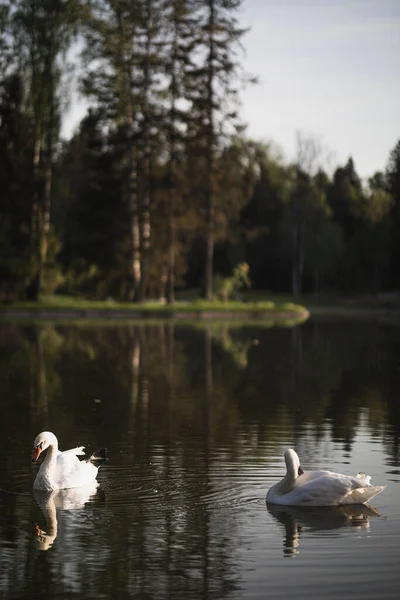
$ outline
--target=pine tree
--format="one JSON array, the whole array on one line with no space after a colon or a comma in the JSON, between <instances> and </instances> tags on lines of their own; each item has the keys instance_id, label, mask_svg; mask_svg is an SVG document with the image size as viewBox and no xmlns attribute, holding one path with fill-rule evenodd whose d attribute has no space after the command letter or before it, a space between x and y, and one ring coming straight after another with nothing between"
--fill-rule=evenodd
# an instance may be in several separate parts
<instances>
[{"instance_id":1,"label":"pine tree","mask_svg":"<svg viewBox=\"0 0 400 600\"><path fill-rule=\"evenodd\" d=\"M241 5L241 0L202 0L197 6L196 16L198 23L198 34L194 41L194 64L188 69L187 80L187 97L191 104L190 111L192 118L191 133L195 142L199 159L198 165L203 171L204 185L205 239L204 298L212 300L213 261L214 257L216 194L215 184L217 155L221 148L221 143L227 133L234 133L237 122L237 104L240 64L237 57L237 51L245 31L239 27L235 15Z\"/></svg>"},{"instance_id":2,"label":"pine tree","mask_svg":"<svg viewBox=\"0 0 400 600\"><path fill-rule=\"evenodd\" d=\"M167 102L164 116L167 160L167 172L166 177L168 193L168 208L167 212L168 230L167 269L166 277L167 287L167 303L174 303L175 295L177 237L176 225L179 209L183 201L179 173L182 174L183 152L186 130L187 112L179 106L184 94L184 82L185 72L191 60L191 53L196 22L193 18L194 6L193 0L166 0L165 7L167 18L165 32L165 43L163 51L163 60L165 72L168 79L167 88Z\"/></svg>"}]
</instances>

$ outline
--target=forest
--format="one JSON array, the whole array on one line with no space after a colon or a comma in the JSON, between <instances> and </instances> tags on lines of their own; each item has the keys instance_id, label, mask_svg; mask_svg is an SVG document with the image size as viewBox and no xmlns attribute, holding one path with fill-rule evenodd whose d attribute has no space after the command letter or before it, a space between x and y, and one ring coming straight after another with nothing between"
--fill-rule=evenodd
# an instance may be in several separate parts
<instances>
[{"instance_id":1,"label":"forest","mask_svg":"<svg viewBox=\"0 0 400 600\"><path fill-rule=\"evenodd\" d=\"M247 265L252 289L299 295L303 293L375 293L400 289L400 138L387 157L385 171L372 173L366 182L358 176L353 158L329 172L320 143L311 135L298 131L296 160L289 164L271 144L249 139L240 112L240 95L245 85L257 85L255 77L243 71L242 58L247 30L240 26L239 10L244 0L0 0L0 301L39 300L42 296L57 293L132 302L158 297L174 303L177 291L194 290L211 301L222 278L230 277L238 265ZM62 139L60 132L69 104L74 80L90 108L69 140Z\"/></svg>"}]
</instances>

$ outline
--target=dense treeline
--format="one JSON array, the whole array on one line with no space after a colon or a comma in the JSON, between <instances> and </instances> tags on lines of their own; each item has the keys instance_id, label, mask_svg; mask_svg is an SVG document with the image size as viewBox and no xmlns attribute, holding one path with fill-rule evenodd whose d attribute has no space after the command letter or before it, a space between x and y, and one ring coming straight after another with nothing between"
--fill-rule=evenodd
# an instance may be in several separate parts
<instances>
[{"instance_id":1,"label":"dense treeline","mask_svg":"<svg viewBox=\"0 0 400 600\"><path fill-rule=\"evenodd\" d=\"M211 300L215 275L229 276L238 263L248 262L253 287L278 291L375 291L399 288L400 246L397 234L400 223L400 140L390 153L385 173L374 173L367 182L361 182L351 158L330 176L323 170L322 154L315 140L299 134L296 163L287 165L269 147L246 138L238 109L239 91L246 78L240 67L240 43L245 33L236 19L242 0L2 0L0 9L0 295L2 300L35 299L54 290L137 302L155 294L173 302L176 288L201 288L205 297ZM71 69L79 67L79 87L91 106L70 141L60 141L60 127L66 108ZM70 65L69 48L81 48L79 63Z\"/></svg>"}]
</instances>

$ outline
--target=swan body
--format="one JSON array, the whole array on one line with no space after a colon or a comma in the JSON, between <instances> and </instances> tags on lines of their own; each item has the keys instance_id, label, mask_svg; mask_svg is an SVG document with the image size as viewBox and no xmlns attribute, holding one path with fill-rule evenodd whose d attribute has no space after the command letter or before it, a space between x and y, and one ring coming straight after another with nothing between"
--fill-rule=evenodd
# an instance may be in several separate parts
<instances>
[{"instance_id":1,"label":"swan body","mask_svg":"<svg viewBox=\"0 0 400 600\"><path fill-rule=\"evenodd\" d=\"M35 490L50 491L61 489L74 488L89 484L96 480L99 467L106 459L106 450L104 449L98 451L85 460L79 460L78 456L85 455L83 446L64 451L62 452L58 450L58 441L55 435L51 432L46 431L39 434L34 441L34 454L32 458L33 463L37 461L41 453L47 449L45 458L38 472L33 486Z\"/></svg>"},{"instance_id":2,"label":"swan body","mask_svg":"<svg viewBox=\"0 0 400 600\"><path fill-rule=\"evenodd\" d=\"M287 449L284 455L287 469L286 477L269 489L266 497L267 503L290 506L330 506L350 504L364 504L383 490L387 486L374 486L370 484L370 477L361 472L355 476L348 476L326 470L304 472L301 467L299 457L293 449Z\"/></svg>"}]
</instances>

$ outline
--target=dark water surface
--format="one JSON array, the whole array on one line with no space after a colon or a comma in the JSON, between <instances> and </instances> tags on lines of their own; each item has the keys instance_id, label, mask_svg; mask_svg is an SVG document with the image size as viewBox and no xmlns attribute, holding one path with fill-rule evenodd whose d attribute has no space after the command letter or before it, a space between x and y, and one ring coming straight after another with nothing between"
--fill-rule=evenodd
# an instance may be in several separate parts
<instances>
[{"instance_id":1,"label":"dark water surface","mask_svg":"<svg viewBox=\"0 0 400 600\"><path fill-rule=\"evenodd\" d=\"M242 599L263 598L352 599L398 599L400 580L400 326L367 322L312 320L295 328L228 327L192 328L170 324L87 326L59 324L0 324L0 599L29 598ZM349 474L366 471L376 484L387 484L387 489L372 501L373 507L293 509L265 506L266 490L284 475L283 451L291 445L299 452L304 469L327 468ZM34 436L48 428L57 435L61 450L83 444L89 451L107 445L109 459L99 472L99 489L67 491L52 496L34 495L31 488L38 466L30 462Z\"/></svg>"}]
</instances>

